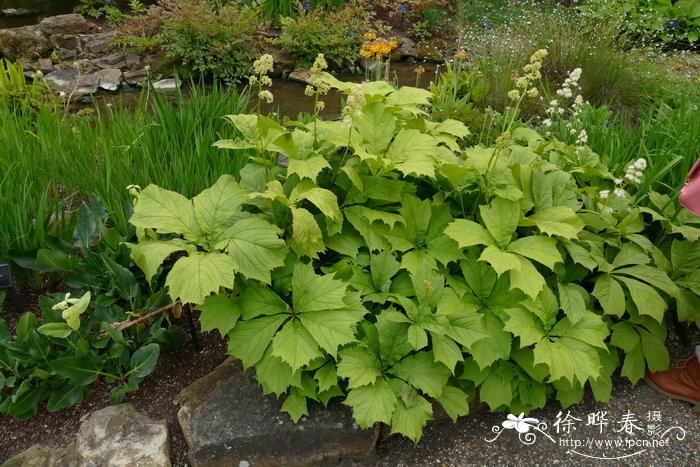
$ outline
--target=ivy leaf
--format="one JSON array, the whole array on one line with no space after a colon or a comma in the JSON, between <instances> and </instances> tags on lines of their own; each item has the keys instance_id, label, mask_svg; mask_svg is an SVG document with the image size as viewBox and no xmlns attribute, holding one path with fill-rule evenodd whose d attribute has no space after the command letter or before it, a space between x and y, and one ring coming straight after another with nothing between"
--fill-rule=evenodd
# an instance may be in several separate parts
<instances>
[{"instance_id":1,"label":"ivy leaf","mask_svg":"<svg viewBox=\"0 0 700 467\"><path fill-rule=\"evenodd\" d=\"M602 274L597 277L592 293L598 300L605 314L620 317L624 314L626 308L625 303L625 294L623 289L619 282L613 277L607 274Z\"/></svg>"},{"instance_id":2,"label":"ivy leaf","mask_svg":"<svg viewBox=\"0 0 700 467\"><path fill-rule=\"evenodd\" d=\"M303 208L298 208L292 207L291 210L293 219L292 224L292 240L297 247L300 256L307 256L311 258L318 258L318 253L325 249L322 233L318 224L312 214L307 210Z\"/></svg>"},{"instance_id":3,"label":"ivy leaf","mask_svg":"<svg viewBox=\"0 0 700 467\"><path fill-rule=\"evenodd\" d=\"M420 439L422 435L423 429L426 425L428 420L432 419L432 405L423 397L403 382L399 382L397 386L401 387L401 396L397 400L391 422L391 434L400 433L417 443Z\"/></svg>"},{"instance_id":4,"label":"ivy leaf","mask_svg":"<svg viewBox=\"0 0 700 467\"><path fill-rule=\"evenodd\" d=\"M537 226L540 231L550 236L557 236L569 239L575 239L584 226L583 220L570 208L562 206L558 206L541 210L521 220L520 226Z\"/></svg>"},{"instance_id":5,"label":"ivy leaf","mask_svg":"<svg viewBox=\"0 0 700 467\"><path fill-rule=\"evenodd\" d=\"M222 175L213 186L204 190L192 199L195 216L204 235L215 235L219 232L223 231L228 227L230 220L238 211L240 207L247 199L247 193L242 189L231 175Z\"/></svg>"},{"instance_id":6,"label":"ivy leaf","mask_svg":"<svg viewBox=\"0 0 700 467\"><path fill-rule=\"evenodd\" d=\"M150 240L145 240L135 244L126 244L131 250L131 257L134 261L144 273L146 280L149 284L153 276L157 273L158 269L168 256L177 251L188 250L192 253L196 252L194 248L189 248L187 243L179 239L173 239L168 241Z\"/></svg>"},{"instance_id":7,"label":"ivy leaf","mask_svg":"<svg viewBox=\"0 0 700 467\"><path fill-rule=\"evenodd\" d=\"M256 364L264 355L267 348L280 327L288 317L287 315L276 315L257 318L249 321L240 321L229 334L228 351L229 354L238 358L242 361L245 368L248 368Z\"/></svg>"},{"instance_id":8,"label":"ivy leaf","mask_svg":"<svg viewBox=\"0 0 700 467\"><path fill-rule=\"evenodd\" d=\"M588 294L583 288L575 284L558 282L559 301L562 309L566 314L572 324L576 324L587 311L587 309L584 297Z\"/></svg>"},{"instance_id":9,"label":"ivy leaf","mask_svg":"<svg viewBox=\"0 0 700 467\"><path fill-rule=\"evenodd\" d=\"M502 248L510 243L512 235L515 233L521 214L519 204L515 202L501 198L495 198L489 207L483 206L479 206L480 210L481 216L488 231Z\"/></svg>"},{"instance_id":10,"label":"ivy leaf","mask_svg":"<svg viewBox=\"0 0 700 467\"><path fill-rule=\"evenodd\" d=\"M447 382L451 373L449 369L435 360L435 357L432 351L420 352L406 357L394 365L388 372L402 379L418 389L431 396L437 398L441 393Z\"/></svg>"},{"instance_id":11,"label":"ivy leaf","mask_svg":"<svg viewBox=\"0 0 700 467\"><path fill-rule=\"evenodd\" d=\"M292 280L293 299L294 309L299 313L317 311L333 310L345 308L346 304L343 300L347 287L347 283L335 279L329 275L319 276L315 274L311 265L298 264L294 269Z\"/></svg>"},{"instance_id":12,"label":"ivy leaf","mask_svg":"<svg viewBox=\"0 0 700 467\"><path fill-rule=\"evenodd\" d=\"M540 342L545 335L541 322L536 315L528 310L521 308L510 308L504 310L508 317L503 329L510 332L520 338L520 348L525 347Z\"/></svg>"},{"instance_id":13,"label":"ivy leaf","mask_svg":"<svg viewBox=\"0 0 700 467\"><path fill-rule=\"evenodd\" d=\"M636 306L640 314L650 316L658 322L662 322L667 305L665 301L654 288L644 283L637 280L622 276L617 276L618 279L625 284L630 293L632 300Z\"/></svg>"},{"instance_id":14,"label":"ivy leaf","mask_svg":"<svg viewBox=\"0 0 700 467\"><path fill-rule=\"evenodd\" d=\"M318 345L311 335L299 321L295 320L289 320L276 334L272 341L272 355L280 357L285 362L295 371L306 365L312 360L319 357L324 357Z\"/></svg>"},{"instance_id":15,"label":"ivy leaf","mask_svg":"<svg viewBox=\"0 0 700 467\"><path fill-rule=\"evenodd\" d=\"M536 261L553 270L556 263L564 262L556 246L557 240L549 237L539 236L527 236L516 240L507 246L507 250L511 252L516 253Z\"/></svg>"},{"instance_id":16,"label":"ivy leaf","mask_svg":"<svg viewBox=\"0 0 700 467\"><path fill-rule=\"evenodd\" d=\"M226 251L235 263L237 270L247 278L260 280L265 283L271 283L270 271L277 267L284 265L287 249L284 240L278 238L276 227L257 217L250 217L239 221L226 231L225 240L218 247L225 246Z\"/></svg>"},{"instance_id":17,"label":"ivy leaf","mask_svg":"<svg viewBox=\"0 0 700 467\"><path fill-rule=\"evenodd\" d=\"M341 346L355 341L355 328L357 323L363 318L365 310L356 310L342 309L340 310L325 310L300 313L298 316L300 321L319 345L332 356L336 358L337 349Z\"/></svg>"},{"instance_id":18,"label":"ivy leaf","mask_svg":"<svg viewBox=\"0 0 700 467\"><path fill-rule=\"evenodd\" d=\"M468 415L469 413L469 398L465 392L454 386L446 385L443 390L442 394L437 399L437 400L454 423L458 417Z\"/></svg>"},{"instance_id":19,"label":"ivy leaf","mask_svg":"<svg viewBox=\"0 0 700 467\"><path fill-rule=\"evenodd\" d=\"M241 310L240 301L237 297L233 297L223 294L219 294L208 297L200 304L197 307L201 312L199 319L202 332L208 332L217 329L222 336L226 335L230 330L234 328L241 315Z\"/></svg>"},{"instance_id":20,"label":"ivy leaf","mask_svg":"<svg viewBox=\"0 0 700 467\"><path fill-rule=\"evenodd\" d=\"M340 360L337 365L337 375L343 378L348 378L348 388L358 388L369 384L373 384L381 375L381 364L377 356L364 347L356 346L343 349L338 356Z\"/></svg>"},{"instance_id":21,"label":"ivy leaf","mask_svg":"<svg viewBox=\"0 0 700 467\"><path fill-rule=\"evenodd\" d=\"M463 219L456 219L445 228L444 234L457 242L460 248L465 248L476 245L493 245L495 241L486 229L479 224L475 222Z\"/></svg>"},{"instance_id":22,"label":"ivy leaf","mask_svg":"<svg viewBox=\"0 0 700 467\"><path fill-rule=\"evenodd\" d=\"M190 240L195 241L200 237L200 230L196 220L192 202L183 196L173 191L167 190L151 184L140 193L132 216L129 221L136 227L156 229L160 234L169 233L182 234Z\"/></svg>"},{"instance_id":23,"label":"ivy leaf","mask_svg":"<svg viewBox=\"0 0 700 467\"><path fill-rule=\"evenodd\" d=\"M338 385L338 378L335 365L333 362L329 362L320 368L314 373L314 377L318 383L318 389L319 393L329 390L333 387Z\"/></svg>"},{"instance_id":24,"label":"ivy leaf","mask_svg":"<svg viewBox=\"0 0 700 467\"><path fill-rule=\"evenodd\" d=\"M196 253L181 258L175 263L166 280L166 285L169 290L169 294L174 301L178 298L184 303L201 304L209 294L216 292L222 287L229 288L233 287L235 263L230 256L216 252L209 253Z\"/></svg>"},{"instance_id":25,"label":"ivy leaf","mask_svg":"<svg viewBox=\"0 0 700 467\"><path fill-rule=\"evenodd\" d=\"M606 350L607 346L604 342L605 338L609 335L609 330L607 324L596 314L588 311L581 315L579 320L574 324L569 318L565 318L557 322L548 335L554 336L567 337L577 339L586 344Z\"/></svg>"},{"instance_id":26,"label":"ivy leaf","mask_svg":"<svg viewBox=\"0 0 700 467\"><path fill-rule=\"evenodd\" d=\"M353 415L359 427L364 429L369 428L379 421L390 425L397 401L396 395L387 381L383 377L372 384L351 389L343 403L351 407L353 411Z\"/></svg>"},{"instance_id":27,"label":"ivy leaf","mask_svg":"<svg viewBox=\"0 0 700 467\"><path fill-rule=\"evenodd\" d=\"M488 246L483 251L478 261L484 261L489 263L499 276L505 272L514 269L518 269L521 265L519 256L506 252L495 246Z\"/></svg>"},{"instance_id":28,"label":"ivy leaf","mask_svg":"<svg viewBox=\"0 0 700 467\"><path fill-rule=\"evenodd\" d=\"M547 286L544 278L529 260L519 257L520 267L509 271L509 275L511 284L511 289L517 288L534 300L543 288Z\"/></svg>"}]
</instances>

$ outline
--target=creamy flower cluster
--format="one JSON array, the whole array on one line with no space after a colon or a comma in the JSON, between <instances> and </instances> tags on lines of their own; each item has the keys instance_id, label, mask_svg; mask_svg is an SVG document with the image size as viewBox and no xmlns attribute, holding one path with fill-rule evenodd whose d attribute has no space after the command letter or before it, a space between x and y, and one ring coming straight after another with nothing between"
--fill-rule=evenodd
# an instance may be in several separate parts
<instances>
[{"instance_id":1,"label":"creamy flower cluster","mask_svg":"<svg viewBox=\"0 0 700 467\"><path fill-rule=\"evenodd\" d=\"M250 85L258 84L258 98L272 104L274 96L269 90L262 90L263 86L271 87L272 83L271 78L267 74L273 70L273 64L274 66L273 57L269 54L265 54L253 62L253 67L254 75L249 76L249 81Z\"/></svg>"},{"instance_id":2,"label":"creamy flower cluster","mask_svg":"<svg viewBox=\"0 0 700 467\"><path fill-rule=\"evenodd\" d=\"M625 189L625 185L630 184L635 185L639 185L643 176L643 172L647 167L647 160L640 158L627 166L624 178L617 178L614 180L615 188L612 190L601 190L598 194L599 199L604 203L602 211L605 213L613 213L615 208L612 206L616 204L612 202L617 198L622 199L629 197L628 193Z\"/></svg>"},{"instance_id":3,"label":"creamy flower cluster","mask_svg":"<svg viewBox=\"0 0 700 467\"><path fill-rule=\"evenodd\" d=\"M539 94L538 90L533 85L533 83L541 79L541 73L542 61L548 54L547 50L543 49L538 49L530 58L530 63L523 68L525 75L517 78L515 84L517 89L514 89L508 92L508 97L513 100L516 101L520 99L525 95L532 98L536 98Z\"/></svg>"},{"instance_id":4,"label":"creamy flower cluster","mask_svg":"<svg viewBox=\"0 0 700 467\"><path fill-rule=\"evenodd\" d=\"M361 117L363 114L362 110L366 102L364 90L361 85L357 84L352 87L351 92L347 97L346 106L342 109L343 121L343 126L349 127L352 123L352 119Z\"/></svg>"}]
</instances>

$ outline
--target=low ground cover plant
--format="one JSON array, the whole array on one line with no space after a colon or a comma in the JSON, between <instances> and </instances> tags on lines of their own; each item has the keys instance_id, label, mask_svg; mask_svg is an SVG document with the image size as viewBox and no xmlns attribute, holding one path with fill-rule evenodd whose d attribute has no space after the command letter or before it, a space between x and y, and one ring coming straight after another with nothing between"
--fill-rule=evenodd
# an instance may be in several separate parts
<instances>
[{"instance_id":1,"label":"low ground cover plant","mask_svg":"<svg viewBox=\"0 0 700 467\"><path fill-rule=\"evenodd\" d=\"M317 74L316 87L334 87L346 94L343 122L313 121L287 128L262 115L229 115L243 137L217 143L221 148L255 150L256 156L240 171L240 178L225 176L192 199L151 184L136 195L132 224L139 230L139 242L131 246L133 258L149 277L175 252L177 259L164 282L171 299L194 303L201 311L202 328L228 335L229 353L253 368L264 392L286 397L282 408L296 420L306 414L308 399L325 403L335 396L351 407L358 425L365 428L379 421L417 442L432 413L431 401L437 401L453 419L468 413L468 402L477 396L493 410L528 412L554 397L565 407L581 400L587 387L599 401L609 400L614 371L637 383L647 367L653 371L668 367L665 318L668 311L689 322L697 321L698 219L688 214L675 214L672 199L650 192L651 207L636 206L632 186L618 187L616 177L584 143L568 144L513 125L519 106L532 95L546 51L538 51L526 65L523 84L509 94L515 108L504 131L491 147L460 145L470 131L458 121L431 122L424 113L431 99L429 91L408 87L396 89L384 82L343 83L326 74ZM633 162L634 177L643 177L643 162Z\"/></svg>"}]
</instances>

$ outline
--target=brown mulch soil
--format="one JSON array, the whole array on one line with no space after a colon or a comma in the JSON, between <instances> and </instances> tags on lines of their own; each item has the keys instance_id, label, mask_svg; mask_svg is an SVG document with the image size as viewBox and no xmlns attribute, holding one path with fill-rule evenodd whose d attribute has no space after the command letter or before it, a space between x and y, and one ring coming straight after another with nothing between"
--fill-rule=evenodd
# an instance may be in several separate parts
<instances>
[{"instance_id":1,"label":"brown mulch soil","mask_svg":"<svg viewBox=\"0 0 700 467\"><path fill-rule=\"evenodd\" d=\"M207 374L225 360L226 344L217 333L200 334L196 311L194 319L201 351L195 352L184 316L177 324L183 327L182 345L176 349L162 348L157 367L149 377L142 382L138 391L127 394L124 402L133 404L138 410L152 418L166 420L170 436L171 461L173 466L188 466L186 442L177 419L177 408L172 401L179 392L197 379ZM109 405L108 398L110 387L104 385L99 387L79 405L50 414L43 403L37 416L30 420L20 421L0 413L0 464L35 444L61 448L73 441L82 420L93 412ZM38 313L38 298L44 291L30 289L21 291L26 310ZM18 314L10 305L8 300L0 312L0 318L6 320L11 333L16 325Z\"/></svg>"}]
</instances>

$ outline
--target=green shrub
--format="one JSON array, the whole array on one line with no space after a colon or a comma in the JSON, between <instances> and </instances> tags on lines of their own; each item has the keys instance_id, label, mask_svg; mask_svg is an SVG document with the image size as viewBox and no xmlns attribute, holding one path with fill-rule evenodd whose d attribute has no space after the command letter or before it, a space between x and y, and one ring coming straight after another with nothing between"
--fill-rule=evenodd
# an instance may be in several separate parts
<instances>
[{"instance_id":1,"label":"green shrub","mask_svg":"<svg viewBox=\"0 0 700 467\"><path fill-rule=\"evenodd\" d=\"M324 53L327 60L336 68L340 68L349 63L354 63L359 56L359 50L363 40L362 34L368 27L368 16L365 10L358 7L348 6L338 10L327 12L316 10L307 13L296 18L281 18L282 32L278 40L281 47L292 55L298 66L303 67L310 67L319 53Z\"/></svg>"},{"instance_id":2,"label":"green shrub","mask_svg":"<svg viewBox=\"0 0 700 467\"><path fill-rule=\"evenodd\" d=\"M181 61L185 68L195 75L204 74L221 80L228 83L235 83L251 72L251 64L258 52L259 43L254 36L258 26L258 21L254 11L250 9L241 9L234 5L217 6L216 2L208 0L178 0L170 12L168 21L164 25L162 30L163 42L168 53L173 57Z\"/></svg>"},{"instance_id":3,"label":"green shrub","mask_svg":"<svg viewBox=\"0 0 700 467\"><path fill-rule=\"evenodd\" d=\"M461 148L457 142L469 133L464 125L451 119L438 123L423 118L431 94L416 88L395 89L385 82L343 83L326 74L327 83L348 95L343 122L318 121L288 129L261 115L228 116L244 137L219 143L220 148L256 148L257 156L241 171L240 182L227 175L191 199L151 184L138 195L131 223L156 233L133 248L132 256L148 275L173 252L178 256L166 280L169 296L198 304L204 329L217 329L229 339L229 353L253 367L265 393L286 394L282 409L297 420L308 413L307 402L341 397L363 429L380 422L417 442L433 412L430 401L437 401L453 419L468 413L468 402L477 396L494 411L528 412L554 397L565 407L581 401L588 386L597 400L609 401L615 370L636 383L648 367L652 372L667 368L665 313L669 306L683 320L700 320L695 271L700 265L699 244L700 220L690 215L673 217L672 201L652 194L652 208L640 210L630 197L606 198L601 191L613 188L613 177L595 153L554 140L546 141L534 130L508 127L493 147ZM279 153L288 159L287 167L278 166Z\"/></svg>"}]
</instances>

